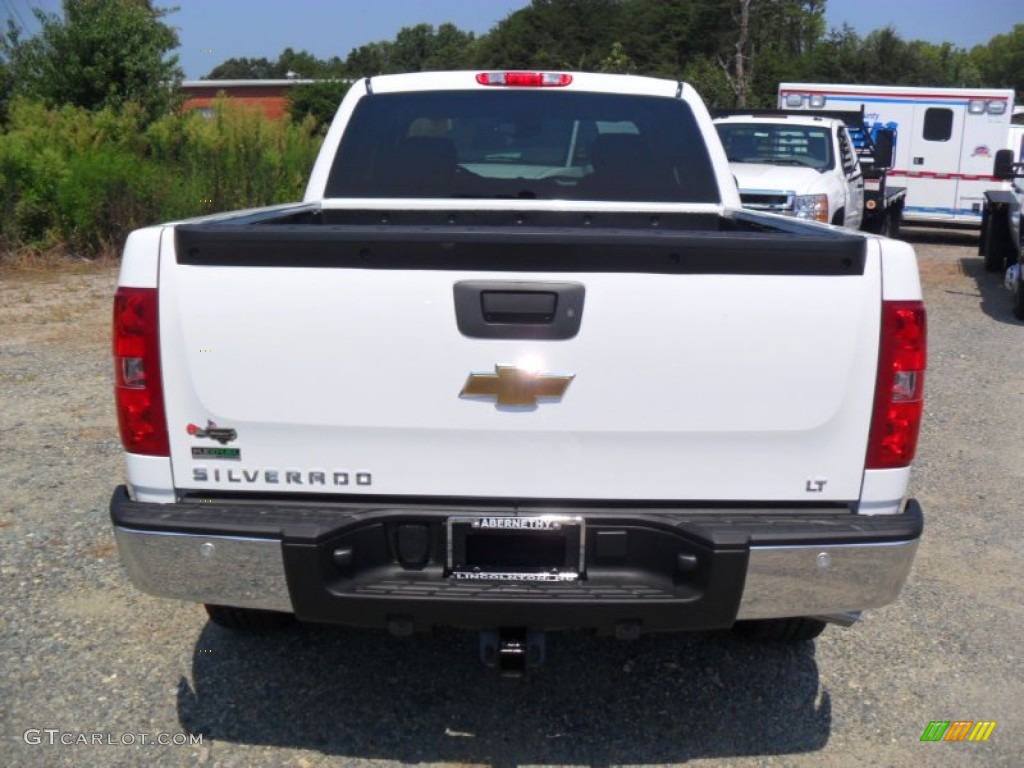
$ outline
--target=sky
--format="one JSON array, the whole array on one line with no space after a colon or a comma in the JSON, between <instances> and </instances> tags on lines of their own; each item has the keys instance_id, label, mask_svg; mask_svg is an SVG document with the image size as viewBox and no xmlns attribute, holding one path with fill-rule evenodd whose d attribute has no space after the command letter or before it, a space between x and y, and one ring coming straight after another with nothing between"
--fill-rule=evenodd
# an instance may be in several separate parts
<instances>
[{"instance_id":1,"label":"sky","mask_svg":"<svg viewBox=\"0 0 1024 768\"><path fill-rule=\"evenodd\" d=\"M462 30L482 34L511 13L530 4L525 0L306 0L157 0L158 7L179 7L164 20L178 29L181 47L177 52L187 79L197 79L230 57L264 57L273 61L287 47L308 51L319 58L344 57L353 49L370 42L393 39L400 28L426 22L435 26L450 21ZM919 39L934 43L949 42L966 49L1011 30L1014 24L1024 23L1023 0L826 0L827 26L838 28L847 22L861 35L890 24L906 40ZM0 0L0 19L6 29L6 17L11 16L33 33L37 29L29 9L34 6L50 12L60 11L60 0Z\"/></svg>"}]
</instances>

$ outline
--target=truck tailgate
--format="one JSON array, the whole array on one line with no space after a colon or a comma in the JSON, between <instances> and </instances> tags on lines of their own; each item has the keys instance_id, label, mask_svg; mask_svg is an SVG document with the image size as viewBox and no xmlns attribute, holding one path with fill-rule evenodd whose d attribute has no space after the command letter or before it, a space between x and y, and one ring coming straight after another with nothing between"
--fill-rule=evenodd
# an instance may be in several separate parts
<instances>
[{"instance_id":1,"label":"truck tailgate","mask_svg":"<svg viewBox=\"0 0 1024 768\"><path fill-rule=\"evenodd\" d=\"M878 244L864 240L863 268L844 275L816 269L767 270L753 250L750 270L734 257L723 270L587 270L570 258L565 269L476 268L472 259L419 269L361 266L349 259L327 267L296 258L303 245L270 260L225 259L201 264L175 253L174 232L164 232L159 287L164 386L175 485L178 489L536 499L710 501L852 501L860 494L877 365L881 294ZM453 289L461 281L571 283L582 285L583 305L577 334L565 339L469 338L458 328ZM462 395L471 374L493 384L500 365L569 380L561 397L540 397L535 404L501 405L494 397Z\"/></svg>"}]
</instances>

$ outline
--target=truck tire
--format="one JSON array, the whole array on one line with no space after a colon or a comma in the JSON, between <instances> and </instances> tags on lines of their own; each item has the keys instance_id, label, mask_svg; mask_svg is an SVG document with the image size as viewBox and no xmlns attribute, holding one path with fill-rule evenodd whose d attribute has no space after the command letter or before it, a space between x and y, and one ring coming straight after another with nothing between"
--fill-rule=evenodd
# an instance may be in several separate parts
<instances>
[{"instance_id":1,"label":"truck tire","mask_svg":"<svg viewBox=\"0 0 1024 768\"><path fill-rule=\"evenodd\" d=\"M885 237L889 237L889 219L886 212L879 213L870 213L865 212L862 224L861 229L869 233Z\"/></svg>"},{"instance_id":2,"label":"truck tire","mask_svg":"<svg viewBox=\"0 0 1024 768\"><path fill-rule=\"evenodd\" d=\"M211 621L219 626L232 630L251 631L264 631L282 628L289 625L296 620L293 614L274 611L205 604L203 604Z\"/></svg>"},{"instance_id":3,"label":"truck tire","mask_svg":"<svg viewBox=\"0 0 1024 768\"><path fill-rule=\"evenodd\" d=\"M747 639L760 642L793 643L811 640L820 635L825 628L826 622L816 619L805 617L741 621L736 622L733 627L734 632Z\"/></svg>"},{"instance_id":4,"label":"truck tire","mask_svg":"<svg viewBox=\"0 0 1024 768\"><path fill-rule=\"evenodd\" d=\"M1006 267L1007 256L1010 249L1006 233L1007 227L1001 216L991 216L987 217L987 223L982 234L983 240L980 250L983 254L985 270L991 272L1002 272Z\"/></svg>"},{"instance_id":5,"label":"truck tire","mask_svg":"<svg viewBox=\"0 0 1024 768\"><path fill-rule=\"evenodd\" d=\"M902 205L892 206L886 214L885 235L891 239L899 239L902 221L903 208Z\"/></svg>"}]
</instances>

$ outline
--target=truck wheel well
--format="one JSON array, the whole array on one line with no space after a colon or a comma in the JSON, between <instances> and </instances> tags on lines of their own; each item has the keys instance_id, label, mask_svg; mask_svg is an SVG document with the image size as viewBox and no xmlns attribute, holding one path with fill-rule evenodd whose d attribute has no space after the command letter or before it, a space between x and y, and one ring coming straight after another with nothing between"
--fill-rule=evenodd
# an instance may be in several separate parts
<instances>
[{"instance_id":1,"label":"truck wheel well","mask_svg":"<svg viewBox=\"0 0 1024 768\"><path fill-rule=\"evenodd\" d=\"M845 209L841 208L835 212L832 218L831 222L833 225L842 226L845 220Z\"/></svg>"}]
</instances>

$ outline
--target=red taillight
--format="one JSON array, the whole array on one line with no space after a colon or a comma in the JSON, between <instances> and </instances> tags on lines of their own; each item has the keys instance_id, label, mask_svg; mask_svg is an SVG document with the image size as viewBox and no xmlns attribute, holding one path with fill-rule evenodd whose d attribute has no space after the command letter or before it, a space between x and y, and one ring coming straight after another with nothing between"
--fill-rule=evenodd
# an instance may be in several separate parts
<instances>
[{"instance_id":1,"label":"red taillight","mask_svg":"<svg viewBox=\"0 0 1024 768\"><path fill-rule=\"evenodd\" d=\"M569 85L572 81L572 75L563 73L535 72L485 72L476 75L476 80L480 85L522 87L560 87Z\"/></svg>"},{"instance_id":2,"label":"red taillight","mask_svg":"<svg viewBox=\"0 0 1024 768\"><path fill-rule=\"evenodd\" d=\"M155 456L169 456L169 444L164 407L159 359L158 316L158 298L156 289L142 288L119 288L115 296L113 320L113 349L116 404L122 444L127 452Z\"/></svg>"},{"instance_id":3,"label":"red taillight","mask_svg":"<svg viewBox=\"0 0 1024 768\"><path fill-rule=\"evenodd\" d=\"M923 408L923 393L926 364L927 333L926 312L921 301L885 301L883 305L879 363L873 414L867 458L867 469L884 469L904 467L911 463L915 455Z\"/></svg>"}]
</instances>

